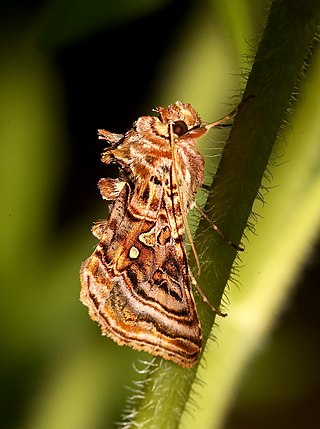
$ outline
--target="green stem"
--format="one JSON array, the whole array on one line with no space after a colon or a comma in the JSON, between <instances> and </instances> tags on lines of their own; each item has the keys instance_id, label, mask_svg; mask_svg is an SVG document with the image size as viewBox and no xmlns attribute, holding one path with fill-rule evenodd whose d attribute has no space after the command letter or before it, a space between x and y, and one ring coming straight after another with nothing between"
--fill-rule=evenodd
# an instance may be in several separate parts
<instances>
[{"instance_id":1,"label":"green stem","mask_svg":"<svg viewBox=\"0 0 320 429\"><path fill-rule=\"evenodd\" d=\"M312 0L297 1L293 0L275 0L271 7L269 17L245 91L245 96L253 95L237 116L213 183L213 190L206 204L206 211L214 206L214 221L234 242L238 242L247 224L254 202L257 197L274 143L284 118L310 46L314 38L317 26L320 20L320 2ZM129 427L158 428L174 428L178 426L193 384L196 378L197 368L185 370L172 363L156 358L148 370L141 402ZM235 258L235 251L210 230L206 222L201 221L195 239L198 251L203 264L203 272L198 280L199 284L211 301L216 305L220 302ZM215 316L205 304L197 299L197 305L201 322L205 345L213 326ZM194 261L190 260L191 268Z\"/></svg>"}]
</instances>

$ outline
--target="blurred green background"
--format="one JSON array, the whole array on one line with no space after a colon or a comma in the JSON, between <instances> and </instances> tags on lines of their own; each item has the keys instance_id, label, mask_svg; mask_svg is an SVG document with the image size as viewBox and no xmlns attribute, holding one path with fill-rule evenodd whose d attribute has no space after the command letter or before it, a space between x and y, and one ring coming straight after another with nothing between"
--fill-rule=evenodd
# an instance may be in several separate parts
<instances>
[{"instance_id":1,"label":"blurred green background","mask_svg":"<svg viewBox=\"0 0 320 429\"><path fill-rule=\"evenodd\" d=\"M96 242L90 231L92 222L106 216L106 206L95 187L99 179L113 173L98 161L103 147L96 137L97 128L102 128L119 133L124 132L135 119L158 105L166 105L180 99L185 102L191 102L205 120L214 120L231 109L232 99L244 85L243 73L250 68L250 58L263 28L267 2L251 0L227 1L112 0L70 1L1 2L0 106L1 286L2 305L1 318L1 427L25 429L99 429L113 427L113 422L120 421L132 381L139 378L133 367L133 362L139 367L138 359L151 359L146 355L118 345L101 336L98 326L89 320L86 309L79 301L79 268L82 261L90 255ZM319 404L320 394L319 346L320 244L309 255L307 265L296 280L297 287L287 303L278 325L249 368L234 396L234 404L225 424L225 428L277 428L302 427L320 428ZM208 164L214 171L216 154L210 145L219 147L220 133L205 140L203 151L209 155Z\"/></svg>"}]
</instances>

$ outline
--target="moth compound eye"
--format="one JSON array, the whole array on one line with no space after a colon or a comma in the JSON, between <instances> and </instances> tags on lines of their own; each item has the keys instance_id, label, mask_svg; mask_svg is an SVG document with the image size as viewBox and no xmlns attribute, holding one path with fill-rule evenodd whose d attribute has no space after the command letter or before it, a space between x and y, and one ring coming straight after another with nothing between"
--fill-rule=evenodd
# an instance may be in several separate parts
<instances>
[{"instance_id":1,"label":"moth compound eye","mask_svg":"<svg viewBox=\"0 0 320 429\"><path fill-rule=\"evenodd\" d=\"M172 128L173 126L173 131L177 136L181 136L187 132L188 130L188 128L185 122L181 120L174 122Z\"/></svg>"}]
</instances>

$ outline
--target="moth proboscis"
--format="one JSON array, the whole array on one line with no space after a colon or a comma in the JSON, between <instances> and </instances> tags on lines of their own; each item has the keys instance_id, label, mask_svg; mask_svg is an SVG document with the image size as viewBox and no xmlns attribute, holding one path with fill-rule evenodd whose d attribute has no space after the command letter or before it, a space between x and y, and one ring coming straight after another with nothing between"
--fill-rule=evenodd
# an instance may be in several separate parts
<instances>
[{"instance_id":1,"label":"moth proboscis","mask_svg":"<svg viewBox=\"0 0 320 429\"><path fill-rule=\"evenodd\" d=\"M118 179L104 178L97 183L103 199L111 202L109 218L93 224L92 232L100 240L93 253L82 265L80 274L81 282L81 300L89 309L90 318L100 323L102 332L121 345L125 345L157 355L185 367L192 367L197 361L202 345L202 334L190 282L195 283L203 298L218 314L223 315L211 305L197 285L188 265L186 253L185 230L198 262L186 218L188 211L195 206L195 196L204 179L204 159L197 149L197 139L206 134L211 128L220 126L235 115L237 108L226 116L212 123L203 123L190 104L178 101L167 108L160 107L156 109L159 116L141 116L124 136L99 129L99 138L107 141L109 145L102 154L102 163L114 163L119 166L120 174ZM233 245L202 211L198 208L222 237Z\"/></svg>"}]
</instances>

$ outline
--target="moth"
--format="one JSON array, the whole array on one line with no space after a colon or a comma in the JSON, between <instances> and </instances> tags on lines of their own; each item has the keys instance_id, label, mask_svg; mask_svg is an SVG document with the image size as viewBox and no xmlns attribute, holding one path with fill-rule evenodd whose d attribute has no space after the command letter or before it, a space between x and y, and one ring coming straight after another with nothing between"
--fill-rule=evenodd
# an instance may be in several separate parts
<instances>
[{"instance_id":1,"label":"moth","mask_svg":"<svg viewBox=\"0 0 320 429\"><path fill-rule=\"evenodd\" d=\"M204 123L190 104L178 101L167 108L160 107L156 109L158 116L141 116L125 135L99 130L99 138L109 143L102 155L102 160L105 164L116 163L119 168L119 178L101 178L98 185L102 198L110 202L108 219L95 223L91 231L99 242L91 256L83 262L80 273L81 285L81 300L88 308L91 319L98 322L104 335L108 336L120 345L127 345L162 357L184 367L192 367L196 362L201 351L202 334L191 286L193 278L186 256L185 231L190 236L186 215L195 205L195 196L204 179L204 159L197 149L197 140L211 129L224 123L235 115L236 109L226 116L212 123ZM213 223L215 229L223 235ZM192 240L191 245L196 255Z\"/></svg>"}]
</instances>

